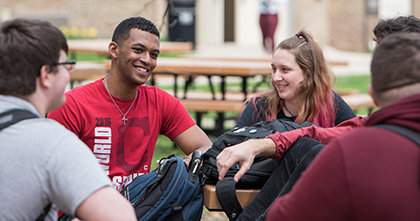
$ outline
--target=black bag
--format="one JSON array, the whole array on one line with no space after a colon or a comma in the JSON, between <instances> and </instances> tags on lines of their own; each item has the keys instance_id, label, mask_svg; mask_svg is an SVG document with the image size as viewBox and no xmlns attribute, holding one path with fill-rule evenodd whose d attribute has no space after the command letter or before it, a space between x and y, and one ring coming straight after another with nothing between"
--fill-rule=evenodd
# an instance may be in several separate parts
<instances>
[{"instance_id":1,"label":"black bag","mask_svg":"<svg viewBox=\"0 0 420 221\"><path fill-rule=\"evenodd\" d=\"M252 165L250 168L236 184L233 180L233 177L240 168L238 163L234 164L227 172L222 183L218 179L218 175L216 157L224 148L243 142L249 139L263 138L276 132L284 132L313 125L313 123L305 122L301 124L297 124L286 119L279 119L275 120L260 122L251 126L233 129L218 137L214 142L212 146L203 156L203 164L201 168L205 182L205 184L216 184L216 192L220 204L230 220L234 220L243 210L236 197L236 189L261 189L273 171L277 167L278 162L270 158L260 156L256 156Z\"/></svg>"},{"instance_id":2,"label":"black bag","mask_svg":"<svg viewBox=\"0 0 420 221\"><path fill-rule=\"evenodd\" d=\"M20 109L11 109L11 110L4 112L0 114L0 130L1 130L22 120L33 118L37 118L38 116L28 111Z\"/></svg>"},{"instance_id":3,"label":"black bag","mask_svg":"<svg viewBox=\"0 0 420 221\"><path fill-rule=\"evenodd\" d=\"M133 206L138 220L188 220L195 221L201 219L203 207L203 199L200 172L199 174L202 152L195 151L189 164L188 168L182 159L173 155L161 159L157 169L147 174L137 177L120 192L129 200Z\"/></svg>"},{"instance_id":4,"label":"black bag","mask_svg":"<svg viewBox=\"0 0 420 221\"><path fill-rule=\"evenodd\" d=\"M418 133L418 132L401 126L392 124L382 124L378 125L375 125L375 127L377 127L389 130L394 132L400 135L405 137L410 140L416 144L420 147L420 133ZM419 174L419 179L420 177L420 172Z\"/></svg>"},{"instance_id":5,"label":"black bag","mask_svg":"<svg viewBox=\"0 0 420 221\"><path fill-rule=\"evenodd\" d=\"M4 112L0 114L0 130L1 130L22 120L34 118L38 118L38 116L28 111L20 109L11 109L11 110ZM44 209L43 211L36 220L37 221L43 221L47 215L50 209L51 205L52 204L48 204Z\"/></svg>"}]
</instances>

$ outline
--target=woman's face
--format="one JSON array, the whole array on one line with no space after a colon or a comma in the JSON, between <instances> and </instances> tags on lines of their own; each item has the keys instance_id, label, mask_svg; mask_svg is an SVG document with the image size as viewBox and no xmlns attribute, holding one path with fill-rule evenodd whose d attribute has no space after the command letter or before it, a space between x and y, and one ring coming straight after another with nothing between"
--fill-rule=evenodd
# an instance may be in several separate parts
<instances>
[{"instance_id":1,"label":"woman's face","mask_svg":"<svg viewBox=\"0 0 420 221\"><path fill-rule=\"evenodd\" d=\"M295 102L295 101L299 95L295 94L299 86L299 83L305 79L305 76L302 70L297 63L295 58L293 54L287 50L279 49L274 52L272 59L272 75L271 75L273 83L279 95L279 97L289 102Z\"/></svg>"}]
</instances>

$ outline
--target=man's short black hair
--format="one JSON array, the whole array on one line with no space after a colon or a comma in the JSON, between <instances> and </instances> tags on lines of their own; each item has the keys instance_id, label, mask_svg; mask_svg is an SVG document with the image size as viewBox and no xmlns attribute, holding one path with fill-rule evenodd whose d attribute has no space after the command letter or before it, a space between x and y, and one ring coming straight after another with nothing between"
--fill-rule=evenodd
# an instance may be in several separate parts
<instances>
[{"instance_id":1,"label":"man's short black hair","mask_svg":"<svg viewBox=\"0 0 420 221\"><path fill-rule=\"evenodd\" d=\"M420 33L393 33L383 39L381 43L378 45L373 54L371 66L371 76L372 88L374 93L383 92L388 90L405 86L420 82Z\"/></svg>"},{"instance_id":2,"label":"man's short black hair","mask_svg":"<svg viewBox=\"0 0 420 221\"><path fill-rule=\"evenodd\" d=\"M373 30L373 32L375 36L373 39L376 43L380 43L383 38L388 35L392 33L401 33L401 32L405 33L409 33L413 32L420 33L420 20L411 14L410 16L400 16L395 18L384 20L380 20Z\"/></svg>"},{"instance_id":3,"label":"man's short black hair","mask_svg":"<svg viewBox=\"0 0 420 221\"><path fill-rule=\"evenodd\" d=\"M112 38L112 41L117 42L115 43L120 44L126 40L130 37L130 31L132 28L136 28L141 30L146 31L157 36L159 39L160 35L160 34L158 30L154 24L150 21L142 17L131 17L120 22L114 31Z\"/></svg>"}]
</instances>

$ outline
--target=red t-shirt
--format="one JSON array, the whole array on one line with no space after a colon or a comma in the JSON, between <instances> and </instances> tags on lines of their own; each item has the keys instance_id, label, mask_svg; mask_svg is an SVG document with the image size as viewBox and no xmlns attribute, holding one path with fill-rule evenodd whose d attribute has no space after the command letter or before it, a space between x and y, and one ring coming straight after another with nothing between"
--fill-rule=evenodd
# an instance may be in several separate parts
<instances>
[{"instance_id":1,"label":"red t-shirt","mask_svg":"<svg viewBox=\"0 0 420 221\"><path fill-rule=\"evenodd\" d=\"M66 93L66 103L58 109L49 113L48 117L54 119L76 134L90 148L105 171L111 179L116 189L120 190L138 175L149 172L152 158L157 139L159 134L165 135L172 140L181 133L195 124L183 105L176 98L155 86L151 87L143 85L138 87L138 95L136 100L125 118L129 120L124 123L123 117L111 99L101 79L92 83L77 87ZM135 99L125 100L112 96L122 113L125 114Z\"/></svg>"}]
</instances>

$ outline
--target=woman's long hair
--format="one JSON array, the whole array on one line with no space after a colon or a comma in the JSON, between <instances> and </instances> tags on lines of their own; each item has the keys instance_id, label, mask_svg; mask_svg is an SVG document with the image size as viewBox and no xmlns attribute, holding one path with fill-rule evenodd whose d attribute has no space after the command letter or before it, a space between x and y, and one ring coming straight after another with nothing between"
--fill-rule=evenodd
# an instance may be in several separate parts
<instances>
[{"instance_id":1,"label":"woman's long hair","mask_svg":"<svg viewBox=\"0 0 420 221\"><path fill-rule=\"evenodd\" d=\"M281 42L275 49L273 53L280 49L287 50L294 54L297 63L307 77L301 83L296 93L299 95L297 106L298 110L298 114L295 121L297 123L301 123L305 121L312 122L323 127L330 127L334 126L335 114L333 103L333 96L331 78L335 78L328 67L322 50L314 40L310 33L302 29L294 36ZM256 98L260 97L265 99L263 114L267 120L271 120L276 119L279 111L283 108L285 101L279 97L278 93L274 84L271 79L272 88L268 91L257 96L250 101L256 107Z\"/></svg>"}]
</instances>

